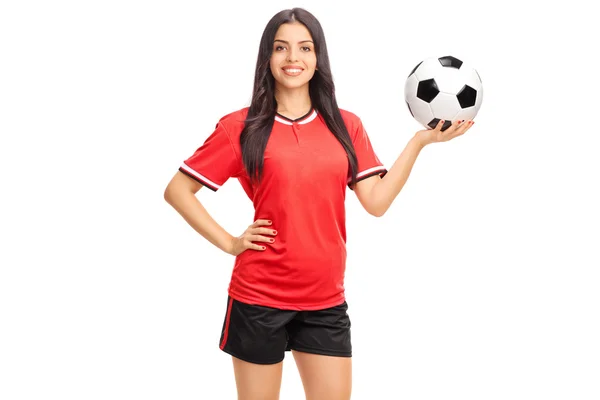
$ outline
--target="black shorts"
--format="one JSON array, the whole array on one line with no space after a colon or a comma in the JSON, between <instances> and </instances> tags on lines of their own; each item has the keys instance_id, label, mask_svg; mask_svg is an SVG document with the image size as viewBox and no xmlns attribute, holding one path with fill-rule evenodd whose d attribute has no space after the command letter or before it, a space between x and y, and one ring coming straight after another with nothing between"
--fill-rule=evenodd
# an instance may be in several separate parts
<instances>
[{"instance_id":1,"label":"black shorts","mask_svg":"<svg viewBox=\"0 0 600 400\"><path fill-rule=\"evenodd\" d=\"M227 309L219 344L221 350L235 357L248 362L259 364L273 364L283 361L286 351L294 350L323 355L346 357L352 357L351 338L350 330L351 324L347 312L348 306L346 302L327 309L311 311L302 311L284 310L262 306L246 304L228 297Z\"/></svg>"}]
</instances>

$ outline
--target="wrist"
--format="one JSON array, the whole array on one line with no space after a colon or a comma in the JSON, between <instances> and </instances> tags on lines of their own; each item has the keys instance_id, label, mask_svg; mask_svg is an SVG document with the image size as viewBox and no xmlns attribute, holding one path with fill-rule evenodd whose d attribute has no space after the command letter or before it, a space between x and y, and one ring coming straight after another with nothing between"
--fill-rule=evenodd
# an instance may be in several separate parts
<instances>
[{"instance_id":1,"label":"wrist","mask_svg":"<svg viewBox=\"0 0 600 400\"><path fill-rule=\"evenodd\" d=\"M417 133L410 139L409 144L411 144L416 147L419 151L423 149L429 143L424 140L425 139L420 137L419 133Z\"/></svg>"},{"instance_id":2,"label":"wrist","mask_svg":"<svg viewBox=\"0 0 600 400\"><path fill-rule=\"evenodd\" d=\"M233 255L234 243L235 237L233 236L228 233L227 232L224 241L220 246L221 250L222 250L228 254Z\"/></svg>"}]
</instances>

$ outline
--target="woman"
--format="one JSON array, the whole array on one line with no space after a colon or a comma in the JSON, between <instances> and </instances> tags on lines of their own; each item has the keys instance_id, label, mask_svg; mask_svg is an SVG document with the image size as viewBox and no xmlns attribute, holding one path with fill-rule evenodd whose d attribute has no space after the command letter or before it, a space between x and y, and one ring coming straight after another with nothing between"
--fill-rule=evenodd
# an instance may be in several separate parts
<instances>
[{"instance_id":1,"label":"woman","mask_svg":"<svg viewBox=\"0 0 600 400\"><path fill-rule=\"evenodd\" d=\"M351 350L350 325L344 293L344 274L346 258L345 201L346 186L354 191L365 210L375 216L382 216L401 190L421 149L428 144L453 139L468 130L473 121L456 123L442 133L442 120L435 129L417 132L388 172L374 152L360 119L353 113L338 109L323 30L315 17L302 8L280 11L268 23L261 39L250 106L226 115L218 122L214 131L190 158L186 160L166 188L165 198L197 232L220 249L236 257L228 292L227 307L219 344L221 349L232 356L239 399L279 399L284 351L292 351L308 399L349 399L351 391ZM237 178L255 206L254 221L241 236L232 236L213 220L195 195L203 186L215 192L231 177Z\"/></svg>"}]
</instances>

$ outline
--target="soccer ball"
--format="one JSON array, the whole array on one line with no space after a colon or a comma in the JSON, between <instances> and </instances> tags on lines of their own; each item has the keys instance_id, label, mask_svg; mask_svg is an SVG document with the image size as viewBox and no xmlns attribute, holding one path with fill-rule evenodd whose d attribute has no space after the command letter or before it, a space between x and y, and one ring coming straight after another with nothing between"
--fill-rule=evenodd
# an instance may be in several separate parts
<instances>
[{"instance_id":1,"label":"soccer ball","mask_svg":"<svg viewBox=\"0 0 600 400\"><path fill-rule=\"evenodd\" d=\"M442 131L446 130L454 120L472 120L476 115L481 107L483 95L482 82L480 77L476 70L453 56L446 56L438 58L434 57L425 59L415 66L407 78L405 85L405 101L412 116L426 128L434 129L441 119L445 120Z\"/></svg>"}]
</instances>

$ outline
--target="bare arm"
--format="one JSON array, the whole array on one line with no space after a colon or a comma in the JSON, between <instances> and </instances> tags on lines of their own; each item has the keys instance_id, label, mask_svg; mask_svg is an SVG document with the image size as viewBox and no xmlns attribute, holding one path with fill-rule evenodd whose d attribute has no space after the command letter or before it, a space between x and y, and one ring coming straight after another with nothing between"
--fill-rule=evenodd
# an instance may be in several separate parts
<instances>
[{"instance_id":1,"label":"bare arm","mask_svg":"<svg viewBox=\"0 0 600 400\"><path fill-rule=\"evenodd\" d=\"M185 220L194 230L211 243L226 253L236 256L247 250L264 251L266 248L265 243L273 243L277 232L272 228L272 222L260 219L250 224L243 234L237 237L231 235L214 220L196 197L196 193L204 186L200 183L178 171L169 183L164 194L165 199ZM253 242L263 242L258 244Z\"/></svg>"},{"instance_id":2,"label":"bare arm","mask_svg":"<svg viewBox=\"0 0 600 400\"><path fill-rule=\"evenodd\" d=\"M473 121L468 121L464 123L456 122L442 133L441 129L444 121L443 120L438 123L435 129L418 131L415 135L408 143L405 148L385 176L381 178L377 175L363 180L357 183L355 188L355 192L360 202L368 213L378 217L384 215L404 186L409 177L416 160L422 149L428 144L447 141L463 134L472 126Z\"/></svg>"},{"instance_id":3,"label":"bare arm","mask_svg":"<svg viewBox=\"0 0 600 400\"><path fill-rule=\"evenodd\" d=\"M408 143L403 151L383 178L381 178L377 175L358 182L355 188L355 192L360 202L367 212L377 217L383 216L388 209L407 181L416 160L423 147L420 143L413 138Z\"/></svg>"},{"instance_id":4,"label":"bare arm","mask_svg":"<svg viewBox=\"0 0 600 400\"><path fill-rule=\"evenodd\" d=\"M196 194L203 186L203 185L178 171L166 187L164 194L164 198L185 220L194 230L211 243L228 254L232 254L233 241L234 237L230 234L213 219L197 198Z\"/></svg>"}]
</instances>

